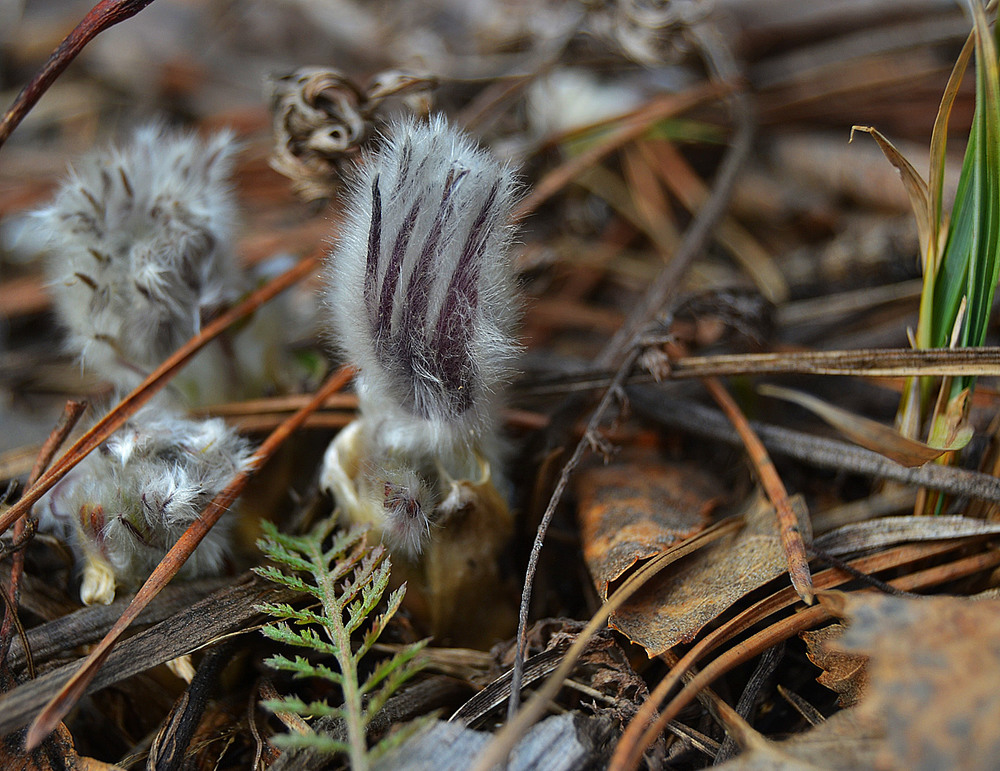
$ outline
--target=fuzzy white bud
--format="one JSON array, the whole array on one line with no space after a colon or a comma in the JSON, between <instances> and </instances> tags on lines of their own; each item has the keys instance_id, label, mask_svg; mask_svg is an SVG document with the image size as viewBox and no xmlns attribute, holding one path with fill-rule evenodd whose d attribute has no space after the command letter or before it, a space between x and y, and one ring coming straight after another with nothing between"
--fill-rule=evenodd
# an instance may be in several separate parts
<instances>
[{"instance_id":1,"label":"fuzzy white bud","mask_svg":"<svg viewBox=\"0 0 1000 771\"><path fill-rule=\"evenodd\" d=\"M408 120L396 126L379 151L362 165L328 272L328 299L340 345L359 370L359 392L364 416L381 421L386 445L406 449L413 441L476 445L479 436L492 430L495 415L494 394L507 376L516 347L511 334L518 314L508 247L513 233L509 219L518 188L512 172L438 116L426 124ZM413 439L422 432L428 439Z\"/></svg>"},{"instance_id":2,"label":"fuzzy white bud","mask_svg":"<svg viewBox=\"0 0 1000 771\"><path fill-rule=\"evenodd\" d=\"M331 458L359 453L365 470L355 479L358 495L381 514L363 516L380 522L389 542L412 554L419 553L435 518L433 511L454 479L477 479L495 454L496 397L518 349L512 337L518 311L509 252L512 237L511 212L519 189L512 171L436 115L427 124L408 119L396 125L377 150L361 166L329 265L327 298L339 344L359 372L357 383L364 430L343 434L364 447L350 449L344 437ZM341 481L333 487L345 488L345 475L329 471Z\"/></svg>"},{"instance_id":3,"label":"fuzzy white bud","mask_svg":"<svg viewBox=\"0 0 1000 771\"><path fill-rule=\"evenodd\" d=\"M81 595L85 603L112 601L115 585L132 588L144 581L183 532L239 471L245 469L251 456L249 444L221 419L195 420L177 415L156 403L147 406L73 470L37 503L36 508L41 528L52 530L66 539L82 565L84 580ZM185 565L182 574L191 577L219 572L228 549L231 516L218 521Z\"/></svg>"},{"instance_id":4,"label":"fuzzy white bud","mask_svg":"<svg viewBox=\"0 0 1000 771\"><path fill-rule=\"evenodd\" d=\"M241 277L232 252L235 200L229 185L236 145L227 131L204 140L154 125L139 129L127 146L89 155L72 170L49 206L35 213L37 226L49 235L49 272L56 309L69 334L69 345L88 369L122 387L131 388L153 367L201 328L202 321L236 299L242 291Z\"/></svg>"}]
</instances>

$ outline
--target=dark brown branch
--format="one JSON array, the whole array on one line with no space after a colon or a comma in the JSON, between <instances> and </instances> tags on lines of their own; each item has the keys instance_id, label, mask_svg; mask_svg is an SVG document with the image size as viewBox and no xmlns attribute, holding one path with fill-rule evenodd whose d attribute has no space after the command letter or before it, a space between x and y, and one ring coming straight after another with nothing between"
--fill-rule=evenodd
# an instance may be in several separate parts
<instances>
[{"instance_id":1,"label":"dark brown branch","mask_svg":"<svg viewBox=\"0 0 1000 771\"><path fill-rule=\"evenodd\" d=\"M0 122L0 148L35 104L89 42L106 29L137 14L154 0L100 0L60 44L42 67L18 95Z\"/></svg>"}]
</instances>

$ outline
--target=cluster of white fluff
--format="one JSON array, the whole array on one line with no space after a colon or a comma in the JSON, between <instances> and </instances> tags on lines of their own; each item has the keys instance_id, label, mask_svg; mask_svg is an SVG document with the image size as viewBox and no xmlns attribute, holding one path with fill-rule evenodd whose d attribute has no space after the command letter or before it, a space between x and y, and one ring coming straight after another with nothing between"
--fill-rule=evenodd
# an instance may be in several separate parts
<instances>
[{"instance_id":1,"label":"cluster of white fluff","mask_svg":"<svg viewBox=\"0 0 1000 771\"><path fill-rule=\"evenodd\" d=\"M508 377L516 347L512 335L518 312L509 253L513 230L509 220L518 189L513 172L437 116L427 123L409 120L395 126L378 151L364 160L350 194L350 202L328 270L328 301L339 346L359 371L357 383L363 424L355 439L363 444L356 478L357 495L382 512L378 520L391 543L412 554L419 552L455 480L479 479L496 453L495 427L497 392Z\"/></svg>"},{"instance_id":2,"label":"cluster of white fluff","mask_svg":"<svg viewBox=\"0 0 1000 771\"><path fill-rule=\"evenodd\" d=\"M83 564L82 599L86 604L111 602L117 587L133 588L143 582L183 532L237 473L245 469L251 456L249 444L221 419L197 420L182 417L154 402L139 412L116 433L78 465L35 505L41 527L63 536ZM185 565L182 574L191 577L219 572L228 551L230 520L224 516L208 534Z\"/></svg>"},{"instance_id":3,"label":"cluster of white fluff","mask_svg":"<svg viewBox=\"0 0 1000 771\"><path fill-rule=\"evenodd\" d=\"M35 213L36 223L49 237L48 269L56 310L68 333L68 345L79 355L84 368L123 388L132 388L170 353L201 329L202 322L239 297L245 287L232 250L236 204L229 183L236 146L227 131L203 140L192 134L175 133L156 125L137 130L130 144L90 155L72 169L50 205Z\"/></svg>"},{"instance_id":4,"label":"cluster of white fluff","mask_svg":"<svg viewBox=\"0 0 1000 771\"><path fill-rule=\"evenodd\" d=\"M201 329L202 323L239 298L246 283L232 253L236 203L229 183L236 147L228 131L203 139L156 125L138 129L129 143L88 156L72 169L50 205L35 213L36 226L48 234L48 267L56 312L84 369L106 380L122 391L134 388L160 362ZM220 420L192 420L162 399L137 414L48 493L36 507L41 526L65 537L83 568L82 599L89 604L111 602L117 585L131 588L142 582L209 502L248 463L250 446ZM261 370L269 360L254 336L244 335L233 346L211 345L172 384L191 404L229 396L231 381L243 375L234 368L245 358ZM220 570L229 540L229 518L222 518L184 566L186 575L203 575ZM241 351L240 342L251 343L252 352Z\"/></svg>"}]
</instances>

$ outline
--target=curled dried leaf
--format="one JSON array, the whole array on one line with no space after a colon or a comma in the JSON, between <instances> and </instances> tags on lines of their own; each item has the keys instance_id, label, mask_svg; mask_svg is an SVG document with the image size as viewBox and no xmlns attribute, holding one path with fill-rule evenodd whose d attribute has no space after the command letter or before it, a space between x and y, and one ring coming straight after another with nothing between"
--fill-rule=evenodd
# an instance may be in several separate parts
<instances>
[{"instance_id":1,"label":"curled dried leaf","mask_svg":"<svg viewBox=\"0 0 1000 771\"><path fill-rule=\"evenodd\" d=\"M271 166L292 181L295 192L306 200L329 198L337 189L342 166L354 156L374 131L381 113L386 111L392 98L397 97L405 112L425 116L431 108L431 92L436 85L434 78L396 70L389 70L376 74L364 89L339 71L317 67L303 67L289 74L273 77L268 83L274 142Z\"/></svg>"},{"instance_id":2,"label":"curled dried leaf","mask_svg":"<svg viewBox=\"0 0 1000 771\"><path fill-rule=\"evenodd\" d=\"M846 628L841 624L833 624L816 630L804 632L800 635L807 645L807 656L811 662L824 671L817 677L817 682L838 694L838 704L845 708L853 706L862 698L868 681L866 665L867 657L843 653L829 648L828 643L839 639Z\"/></svg>"}]
</instances>

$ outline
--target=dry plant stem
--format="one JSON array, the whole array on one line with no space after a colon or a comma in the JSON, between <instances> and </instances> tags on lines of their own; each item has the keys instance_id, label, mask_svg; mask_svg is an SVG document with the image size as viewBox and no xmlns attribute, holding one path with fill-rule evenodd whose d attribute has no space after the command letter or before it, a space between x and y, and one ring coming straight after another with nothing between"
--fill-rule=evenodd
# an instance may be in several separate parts
<instances>
[{"instance_id":1,"label":"dry plant stem","mask_svg":"<svg viewBox=\"0 0 1000 771\"><path fill-rule=\"evenodd\" d=\"M246 300L222 314L203 328L201 332L182 346L169 357L111 411L99 421L64 454L36 483L26 490L20 500L0 517L0 535L30 509L39 498L61 479L90 452L94 450L166 385L169 381L199 350L238 320L250 314L263 304L316 270L321 260L322 251L318 251L249 296Z\"/></svg>"},{"instance_id":2,"label":"dry plant stem","mask_svg":"<svg viewBox=\"0 0 1000 771\"><path fill-rule=\"evenodd\" d=\"M915 375L958 376L970 375L995 376L1000 374L1000 347L913 350L907 349L872 349L833 351L816 351L689 357L673 362L669 378L686 378L738 374L794 374L851 375L873 377L899 377Z\"/></svg>"},{"instance_id":3,"label":"dry plant stem","mask_svg":"<svg viewBox=\"0 0 1000 771\"><path fill-rule=\"evenodd\" d=\"M624 771L637 768L643 752L662 731L666 723L673 719L696 696L699 691L717 678L774 645L830 619L832 615L824 605L815 605L769 626L720 655L692 678L650 725L655 711L666 696L679 682L683 674L694 661L695 648L684 656L657 687L630 723L619 742L609 767L610 771ZM888 582L896 589L907 591L926 588L992 568L1000 563L1000 552L990 551L974 555L898 578Z\"/></svg>"},{"instance_id":4,"label":"dry plant stem","mask_svg":"<svg viewBox=\"0 0 1000 771\"><path fill-rule=\"evenodd\" d=\"M18 545L13 554L12 561L9 594L10 603L5 608L3 623L0 629L0 661L5 661L12 638L12 623L17 623L20 628L16 611L20 598L20 578L23 572L24 558L25 532L27 518L20 518L15 524L13 532L13 542ZM69 400L66 404L60 418L41 448L27 482L29 487L36 482L51 462L55 454L64 442L86 409L87 403Z\"/></svg>"},{"instance_id":5,"label":"dry plant stem","mask_svg":"<svg viewBox=\"0 0 1000 771\"><path fill-rule=\"evenodd\" d=\"M790 579L798 594L808 606L814 600L812 582L805 548L795 512L788 497L787 491L764 446L731 396L717 378L705 378L703 383L738 433L768 497L775 509L779 527L779 535L787 559Z\"/></svg>"},{"instance_id":6,"label":"dry plant stem","mask_svg":"<svg viewBox=\"0 0 1000 771\"><path fill-rule=\"evenodd\" d=\"M332 375L307 405L290 417L264 441L251 458L247 470L237 475L213 500L198 519L190 525L145 582L118 620L86 659L80 668L34 720L27 733L26 746L29 751L37 747L75 705L110 653L114 645L135 618L177 573L215 523L230 507L242 491L249 479L329 396L343 387L354 375L353 369L344 367Z\"/></svg>"},{"instance_id":7,"label":"dry plant stem","mask_svg":"<svg viewBox=\"0 0 1000 771\"><path fill-rule=\"evenodd\" d=\"M751 422L752 427L769 451L815 465L942 491L951 495L964 496L1000 503L1000 479L991 475L965 469L930 463L919 467L905 467L873 451L844 442L811 435L782 427ZM662 399L654 397L647 389L631 388L627 392L632 405L637 411L651 416L662 424L737 445L742 441L724 416L712 409L688 399L673 399L670 407L665 407Z\"/></svg>"},{"instance_id":8,"label":"dry plant stem","mask_svg":"<svg viewBox=\"0 0 1000 771\"><path fill-rule=\"evenodd\" d=\"M592 636L607 624L608 618L653 577L674 562L738 528L741 524L737 519L728 519L716 524L684 542L679 547L654 557L628 578L602 606L570 646L558 667L548 678L543 686L514 717L509 719L477 759L474 771L487 771L502 763L518 740L543 713L547 708L552 698L556 695Z\"/></svg>"},{"instance_id":9,"label":"dry plant stem","mask_svg":"<svg viewBox=\"0 0 1000 771\"><path fill-rule=\"evenodd\" d=\"M520 606L516 651L507 716L509 723L513 721L520 705L520 693L523 677L529 611L534 576L546 532L571 475L588 447L597 447L601 441L598 434L601 421L614 400L623 393L622 387L640 352L638 348L634 348L622 364L610 387L606 390L598 406L591 415L583 435L577 443L572 455L563 467L558 480L539 524L528 562Z\"/></svg>"},{"instance_id":10,"label":"dry plant stem","mask_svg":"<svg viewBox=\"0 0 1000 771\"><path fill-rule=\"evenodd\" d=\"M6 592L0 591L0 597L3 601L5 625L8 618L12 625L16 629L25 652L25 662L29 678L34 679L35 675L34 662L28 644L27 634L17 613L16 606ZM0 669L7 670L7 665L5 660L6 652L4 652L4 658L0 658Z\"/></svg>"},{"instance_id":11,"label":"dry plant stem","mask_svg":"<svg viewBox=\"0 0 1000 771\"><path fill-rule=\"evenodd\" d=\"M818 351L802 351L679 357L670 361L670 370L662 379L671 380L685 380L715 376L789 374L805 374L892 378L915 376L1000 376L1000 347L913 350L909 349L877 349ZM562 376L525 389L533 395L557 392L606 388L615 374L610 370L591 370L568 376ZM643 338L643 344L658 345L668 340L661 336L650 335ZM630 383L654 379L648 374L637 373L629 379Z\"/></svg>"},{"instance_id":12,"label":"dry plant stem","mask_svg":"<svg viewBox=\"0 0 1000 771\"><path fill-rule=\"evenodd\" d=\"M4 144L14 130L45 92L91 40L108 28L135 15L149 5L153 0L100 0L60 44L42 67L22 90L0 121L0 148Z\"/></svg>"},{"instance_id":13,"label":"dry plant stem","mask_svg":"<svg viewBox=\"0 0 1000 771\"><path fill-rule=\"evenodd\" d=\"M518 640L507 719L512 719L519 706L528 618L533 580L546 531L571 475L588 445L596 440L596 431L614 395L618 394L640 352L639 343L641 332L661 310L676 289L679 279L706 244L713 228L725 211L739 171L749 156L754 130L753 111L747 94L738 93L734 97L737 126L736 135L720 166L710 197L695 216L671 262L662 270L639 306L598 357L596 364L600 367L607 367L625 354L616 375L588 423L587 430L564 467L538 528L527 567L519 613ZM634 136L641 136L643 130L636 127ZM527 208L530 199L521 206Z\"/></svg>"}]
</instances>

